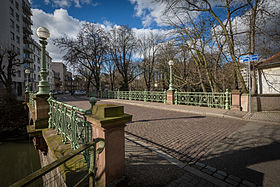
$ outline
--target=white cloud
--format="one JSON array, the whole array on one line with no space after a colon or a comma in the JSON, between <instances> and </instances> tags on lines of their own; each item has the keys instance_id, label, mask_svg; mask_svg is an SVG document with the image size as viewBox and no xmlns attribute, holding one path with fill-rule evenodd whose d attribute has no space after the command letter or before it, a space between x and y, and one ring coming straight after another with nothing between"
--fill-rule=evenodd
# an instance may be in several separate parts
<instances>
[{"instance_id":1,"label":"white cloud","mask_svg":"<svg viewBox=\"0 0 280 187\"><path fill-rule=\"evenodd\" d=\"M164 12L167 4L163 2L156 2L149 0L130 0L131 4L134 4L134 8L136 12L135 16L140 17L142 17L142 23L145 27L149 26L154 20L159 26L163 26L165 25L164 16Z\"/></svg>"},{"instance_id":2,"label":"white cloud","mask_svg":"<svg viewBox=\"0 0 280 187\"><path fill-rule=\"evenodd\" d=\"M66 35L70 37L76 37L76 36L80 30L80 26L83 22L70 16L69 15L66 9L56 9L53 14L49 13L47 13L39 9L32 9L33 14L32 18L33 22L32 31L33 29L33 40L34 38L37 42L38 41L38 37L36 35L36 29L41 26L48 28L51 34L51 36L49 40L48 39L49 43L47 46L47 50L50 54L50 55L53 59L53 61L62 61L63 54L59 48L53 45L52 39Z\"/></svg>"},{"instance_id":3,"label":"white cloud","mask_svg":"<svg viewBox=\"0 0 280 187\"><path fill-rule=\"evenodd\" d=\"M83 4L90 5L90 4L95 7L96 6L99 4L92 2L92 0L44 0L45 4L50 4L54 7L63 8L68 8L72 6L73 5L78 8L81 8Z\"/></svg>"},{"instance_id":4,"label":"white cloud","mask_svg":"<svg viewBox=\"0 0 280 187\"><path fill-rule=\"evenodd\" d=\"M51 35L47 46L47 50L54 61L62 61L64 53L58 47L53 44L52 39L65 36L66 35L69 37L75 38L79 32L82 24L86 21L81 21L69 15L67 10L60 8L62 9L57 9L52 13L47 13L42 10L38 9L32 9L33 14L32 18L33 22L32 28L33 34L32 38L38 41L38 37L36 35L36 29L41 26L45 27L49 29ZM166 31L158 29L149 29L145 28L141 29L133 28L132 29L134 33L135 31L136 37L140 37L144 34L149 34L147 33L152 32L155 34L161 35L165 35ZM115 27L119 27L119 25L114 25L109 21L105 20L102 24L98 23L97 24L104 28L106 32Z\"/></svg>"}]
</instances>

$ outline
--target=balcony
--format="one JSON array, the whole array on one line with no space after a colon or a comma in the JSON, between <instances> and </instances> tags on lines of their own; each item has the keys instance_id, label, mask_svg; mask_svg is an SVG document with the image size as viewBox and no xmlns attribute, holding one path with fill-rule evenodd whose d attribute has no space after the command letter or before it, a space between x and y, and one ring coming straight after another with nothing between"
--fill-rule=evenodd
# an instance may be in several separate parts
<instances>
[{"instance_id":1,"label":"balcony","mask_svg":"<svg viewBox=\"0 0 280 187\"><path fill-rule=\"evenodd\" d=\"M26 3L25 4L23 0L22 6L23 12L27 15L33 16L32 15L32 11L31 13L30 5L29 7Z\"/></svg>"},{"instance_id":2,"label":"balcony","mask_svg":"<svg viewBox=\"0 0 280 187\"><path fill-rule=\"evenodd\" d=\"M31 38L28 36L24 36L23 39L24 44L31 44L32 42Z\"/></svg>"},{"instance_id":3,"label":"balcony","mask_svg":"<svg viewBox=\"0 0 280 187\"><path fill-rule=\"evenodd\" d=\"M24 45L23 48L24 52L31 53L34 51L27 45Z\"/></svg>"},{"instance_id":4,"label":"balcony","mask_svg":"<svg viewBox=\"0 0 280 187\"><path fill-rule=\"evenodd\" d=\"M22 18L25 23L29 25L33 25L33 23L30 17L28 16L23 15Z\"/></svg>"},{"instance_id":5,"label":"balcony","mask_svg":"<svg viewBox=\"0 0 280 187\"><path fill-rule=\"evenodd\" d=\"M23 57L25 58L23 59L25 63L33 63L33 61L30 57L26 56L27 57Z\"/></svg>"},{"instance_id":6,"label":"balcony","mask_svg":"<svg viewBox=\"0 0 280 187\"><path fill-rule=\"evenodd\" d=\"M26 34L32 35L33 34L31 28L30 30L30 26L27 26L26 23L23 27L23 31L25 35Z\"/></svg>"}]
</instances>

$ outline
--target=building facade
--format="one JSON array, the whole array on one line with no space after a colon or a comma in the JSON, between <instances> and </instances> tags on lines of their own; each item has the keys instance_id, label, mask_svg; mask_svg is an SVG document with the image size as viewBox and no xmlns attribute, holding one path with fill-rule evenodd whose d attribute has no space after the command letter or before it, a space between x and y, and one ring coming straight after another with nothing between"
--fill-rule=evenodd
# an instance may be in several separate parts
<instances>
[{"instance_id":1,"label":"building facade","mask_svg":"<svg viewBox=\"0 0 280 187\"><path fill-rule=\"evenodd\" d=\"M50 67L54 74L53 83L54 81L54 89L52 90L58 91L62 91L62 92L66 91L66 80L67 70L65 64L64 64L61 62L52 62L50 65Z\"/></svg>"},{"instance_id":2,"label":"building facade","mask_svg":"<svg viewBox=\"0 0 280 187\"><path fill-rule=\"evenodd\" d=\"M14 50L18 55L18 59L22 62L27 63L31 62L30 56L31 50L27 45L31 42L31 38L32 32L31 27L32 23L31 19L32 13L30 8L30 4L28 0L1 0L0 13L0 45L5 48ZM24 93L24 66L23 64L15 68L16 73L13 77L13 91L16 96L22 97Z\"/></svg>"}]
</instances>

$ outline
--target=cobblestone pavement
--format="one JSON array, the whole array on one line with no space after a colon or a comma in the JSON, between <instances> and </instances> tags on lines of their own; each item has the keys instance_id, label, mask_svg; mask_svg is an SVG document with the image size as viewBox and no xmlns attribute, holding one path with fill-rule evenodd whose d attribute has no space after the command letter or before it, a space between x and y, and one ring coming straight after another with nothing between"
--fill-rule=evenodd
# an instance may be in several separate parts
<instances>
[{"instance_id":1,"label":"cobblestone pavement","mask_svg":"<svg viewBox=\"0 0 280 187\"><path fill-rule=\"evenodd\" d=\"M133 121L126 126L126 133L161 150L184 163L230 184L234 186L257 186L254 184L268 186L276 186L280 183L280 179L278 173L280 165L280 146L279 142L280 126L275 125L271 125L234 119L214 117L174 111L163 110L132 105L121 103L125 108L125 112L133 115ZM81 107L88 108L89 106L88 102L73 101L71 104ZM174 181L174 187L177 181L184 180L184 174L181 178ZM110 102L108 101L97 102L98 104ZM271 167L274 171L269 171Z\"/></svg>"},{"instance_id":2,"label":"cobblestone pavement","mask_svg":"<svg viewBox=\"0 0 280 187\"><path fill-rule=\"evenodd\" d=\"M189 187L197 186L206 187L214 187L215 185L208 181L200 178L169 162L155 153L131 141L126 139L125 144L125 152L126 166L125 173L126 177L125 180L121 182L120 186L131 186L135 187L139 186L165 186L176 187L180 186Z\"/></svg>"}]
</instances>

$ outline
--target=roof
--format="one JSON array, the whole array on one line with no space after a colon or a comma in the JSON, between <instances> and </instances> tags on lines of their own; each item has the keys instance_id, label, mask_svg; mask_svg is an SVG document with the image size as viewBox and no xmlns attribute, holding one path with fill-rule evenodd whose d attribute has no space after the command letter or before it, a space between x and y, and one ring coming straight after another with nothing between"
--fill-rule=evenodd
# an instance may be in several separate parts
<instances>
[{"instance_id":1,"label":"roof","mask_svg":"<svg viewBox=\"0 0 280 187\"><path fill-rule=\"evenodd\" d=\"M262 68L278 67L280 67L280 52L278 52L278 53L271 57L267 59L263 60L257 64L257 67Z\"/></svg>"}]
</instances>

